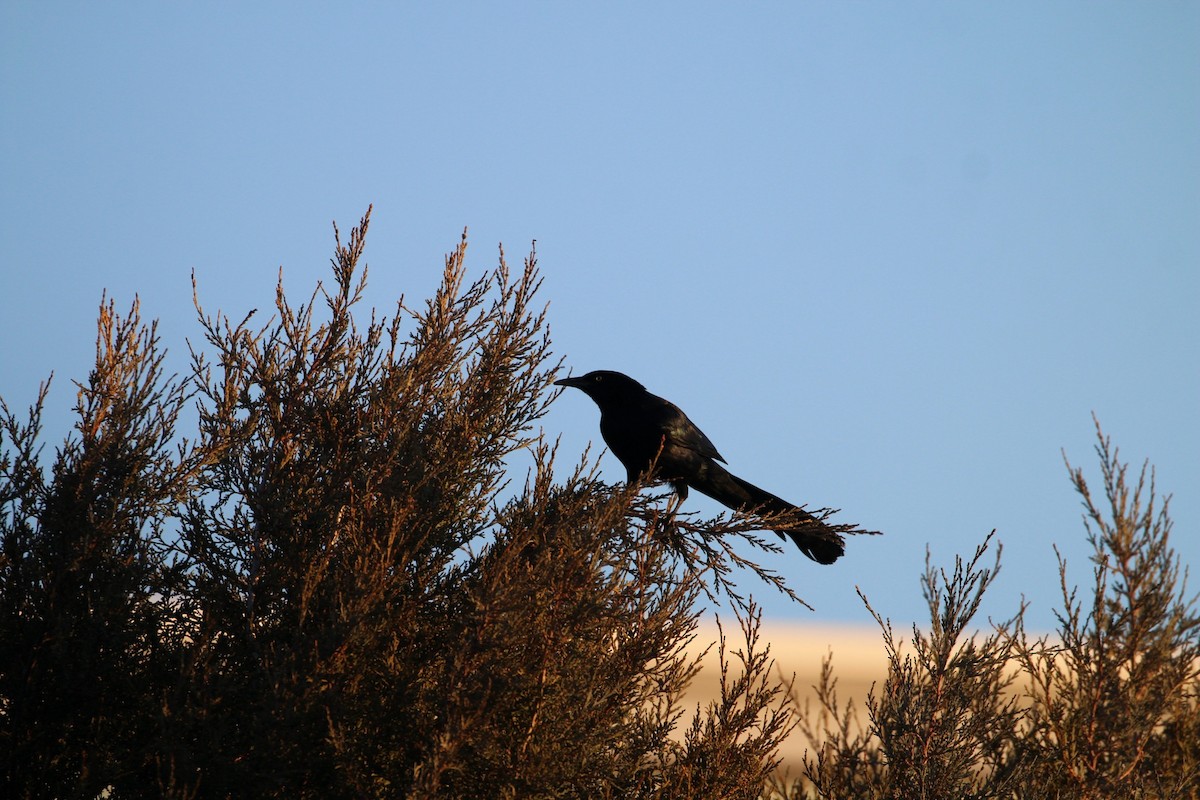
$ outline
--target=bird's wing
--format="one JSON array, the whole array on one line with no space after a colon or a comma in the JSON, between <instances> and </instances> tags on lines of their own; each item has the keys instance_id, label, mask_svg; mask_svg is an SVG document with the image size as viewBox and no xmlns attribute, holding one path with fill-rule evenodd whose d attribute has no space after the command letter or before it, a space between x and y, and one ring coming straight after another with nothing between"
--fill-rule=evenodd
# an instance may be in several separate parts
<instances>
[{"instance_id":1,"label":"bird's wing","mask_svg":"<svg viewBox=\"0 0 1200 800\"><path fill-rule=\"evenodd\" d=\"M660 399L662 403L660 415L662 429L673 444L693 450L703 457L714 459L721 462L726 462L709 438L690 420L682 410L668 401Z\"/></svg>"}]
</instances>

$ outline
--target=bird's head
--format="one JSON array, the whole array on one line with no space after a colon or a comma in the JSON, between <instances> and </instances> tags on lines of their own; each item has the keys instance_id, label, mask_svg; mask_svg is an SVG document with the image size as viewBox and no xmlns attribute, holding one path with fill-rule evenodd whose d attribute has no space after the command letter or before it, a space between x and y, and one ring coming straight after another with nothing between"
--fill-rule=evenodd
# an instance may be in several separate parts
<instances>
[{"instance_id":1,"label":"bird's head","mask_svg":"<svg viewBox=\"0 0 1200 800\"><path fill-rule=\"evenodd\" d=\"M594 400L602 409L609 404L619 403L646 392L645 388L635 380L619 372L599 369L580 376L561 379L555 382L556 385L578 388Z\"/></svg>"}]
</instances>

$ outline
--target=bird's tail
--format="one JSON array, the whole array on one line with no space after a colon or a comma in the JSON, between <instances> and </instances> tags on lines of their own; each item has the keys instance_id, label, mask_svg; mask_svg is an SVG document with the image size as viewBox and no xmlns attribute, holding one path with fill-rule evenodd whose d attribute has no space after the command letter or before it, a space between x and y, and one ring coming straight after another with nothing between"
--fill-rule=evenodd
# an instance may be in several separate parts
<instances>
[{"instance_id":1,"label":"bird's tail","mask_svg":"<svg viewBox=\"0 0 1200 800\"><path fill-rule=\"evenodd\" d=\"M782 538L790 538L807 557L821 564L832 564L844 554L844 538L830 526L806 511L734 475L715 462L710 461L697 479L687 481L691 487L732 509L773 513L791 513L794 517L798 511L804 520L799 526L774 531Z\"/></svg>"}]
</instances>

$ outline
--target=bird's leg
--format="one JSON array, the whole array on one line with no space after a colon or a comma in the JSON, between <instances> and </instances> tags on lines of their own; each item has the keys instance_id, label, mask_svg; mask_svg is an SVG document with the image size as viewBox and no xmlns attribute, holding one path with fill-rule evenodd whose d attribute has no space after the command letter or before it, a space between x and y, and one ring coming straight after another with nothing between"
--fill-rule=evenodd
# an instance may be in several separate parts
<instances>
[{"instance_id":1,"label":"bird's leg","mask_svg":"<svg viewBox=\"0 0 1200 800\"><path fill-rule=\"evenodd\" d=\"M673 522L676 510L680 507L688 495L688 485L681 481L671 483L673 491L668 501L666 512L667 517Z\"/></svg>"},{"instance_id":2,"label":"bird's leg","mask_svg":"<svg viewBox=\"0 0 1200 800\"><path fill-rule=\"evenodd\" d=\"M675 521L676 510L681 506L687 492L687 487L683 484L681 492L680 487L676 487L669 497L665 510L657 517L656 526L656 536L673 547L678 546L680 534Z\"/></svg>"},{"instance_id":3,"label":"bird's leg","mask_svg":"<svg viewBox=\"0 0 1200 800\"><path fill-rule=\"evenodd\" d=\"M669 497L667 505L663 516L669 521L673 522L676 510L682 505L682 501L677 494L673 492Z\"/></svg>"}]
</instances>

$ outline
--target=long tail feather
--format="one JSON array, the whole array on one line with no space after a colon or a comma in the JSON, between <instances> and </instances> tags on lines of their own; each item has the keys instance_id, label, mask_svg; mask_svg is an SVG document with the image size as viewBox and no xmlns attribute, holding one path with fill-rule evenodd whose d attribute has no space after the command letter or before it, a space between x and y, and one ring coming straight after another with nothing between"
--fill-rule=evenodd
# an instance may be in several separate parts
<instances>
[{"instance_id":1,"label":"long tail feather","mask_svg":"<svg viewBox=\"0 0 1200 800\"><path fill-rule=\"evenodd\" d=\"M782 538L790 538L807 557L821 564L831 564L844 554L844 538L819 519L800 508L732 474L715 462L709 462L697 477L687 481L690 487L735 510L769 512L773 513L800 512L806 520L801 527L774 531Z\"/></svg>"}]
</instances>

